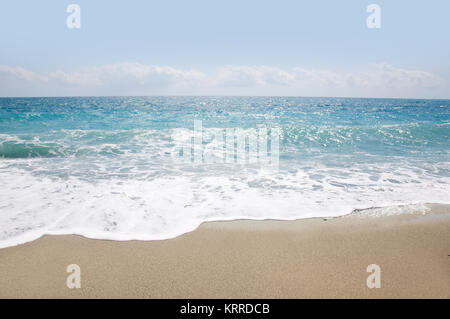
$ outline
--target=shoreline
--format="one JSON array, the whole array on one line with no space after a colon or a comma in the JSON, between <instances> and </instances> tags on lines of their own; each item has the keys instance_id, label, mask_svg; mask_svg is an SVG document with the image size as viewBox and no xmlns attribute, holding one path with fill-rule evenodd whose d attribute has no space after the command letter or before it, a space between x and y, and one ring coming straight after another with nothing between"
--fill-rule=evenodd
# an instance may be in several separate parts
<instances>
[{"instance_id":1,"label":"shoreline","mask_svg":"<svg viewBox=\"0 0 450 319\"><path fill-rule=\"evenodd\" d=\"M443 213L450 212L450 203L445 203L417 202L419 203L402 204L382 206L375 206L359 209L354 209L350 212L335 216L329 215L288 219L271 217L259 218L253 218L241 217L205 220L190 229L172 236L154 237L148 238L134 237L126 238L122 235L113 238L108 233L97 236L88 235L83 232L61 232L51 231L38 235L28 235L23 237L17 242L6 240L10 244L4 245L0 245L0 250L7 248L16 247L35 241L47 236L55 237L66 236L78 236L86 239L117 242L143 241L148 242L170 240L180 237L195 231L204 225L209 223L234 222L238 223L242 221L259 222L296 222L304 220L327 220L343 218L351 216L361 216L365 218L384 217L392 215L401 215L405 216L412 215L428 214L431 210L434 213Z\"/></svg>"},{"instance_id":2,"label":"shoreline","mask_svg":"<svg viewBox=\"0 0 450 319\"><path fill-rule=\"evenodd\" d=\"M402 214L378 217L365 216L357 212L339 217L302 219L290 221L268 220L244 220L205 222L193 231L171 239L150 241L119 241L90 239L76 235L46 235L34 241L0 249L0 298L7 298L450 298L450 205L432 204L430 212ZM81 269L81 289L69 289L66 285L68 274L65 269L71 264L78 264ZM375 263L381 267L381 288L368 289L366 267Z\"/></svg>"}]
</instances>

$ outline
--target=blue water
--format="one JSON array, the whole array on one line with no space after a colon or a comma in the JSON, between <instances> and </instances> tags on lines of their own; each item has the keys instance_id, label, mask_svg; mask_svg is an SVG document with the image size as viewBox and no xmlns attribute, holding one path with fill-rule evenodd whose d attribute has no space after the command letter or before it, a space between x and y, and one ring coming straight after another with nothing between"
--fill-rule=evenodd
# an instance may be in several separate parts
<instances>
[{"instance_id":1,"label":"blue water","mask_svg":"<svg viewBox=\"0 0 450 319\"><path fill-rule=\"evenodd\" d=\"M74 233L96 238L123 239L159 239L172 237L193 229L202 221L241 218L272 218L287 219L342 215L361 208L433 202L448 203L450 190L450 100L256 97L71 97L65 98L0 98L0 177L3 187L0 197L0 247L31 240L44 234L59 234ZM179 140L190 143L195 119L203 124L204 147L214 142L206 136L223 129L234 128L237 135L249 136L257 128L279 129L279 166L275 170L256 164L179 162L173 158Z\"/></svg>"}]
</instances>

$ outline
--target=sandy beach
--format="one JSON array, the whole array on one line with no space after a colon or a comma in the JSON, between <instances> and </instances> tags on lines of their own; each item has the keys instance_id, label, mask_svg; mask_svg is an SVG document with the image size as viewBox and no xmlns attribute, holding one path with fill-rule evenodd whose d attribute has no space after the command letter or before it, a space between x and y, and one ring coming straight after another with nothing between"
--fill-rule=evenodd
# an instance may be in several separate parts
<instances>
[{"instance_id":1,"label":"sandy beach","mask_svg":"<svg viewBox=\"0 0 450 319\"><path fill-rule=\"evenodd\" d=\"M242 298L450 298L450 210L448 205L432 205L432 212L378 217L367 217L357 213L333 219L310 219L291 221L250 221L246 220L204 223L196 230L173 239L158 241L110 241L89 239L78 236L45 236L33 242L0 250L0 298ZM78 264L81 268L81 289L69 289L66 285L67 274L66 269L69 264ZM381 288L369 289L366 284L368 264L378 264L381 269Z\"/></svg>"}]
</instances>

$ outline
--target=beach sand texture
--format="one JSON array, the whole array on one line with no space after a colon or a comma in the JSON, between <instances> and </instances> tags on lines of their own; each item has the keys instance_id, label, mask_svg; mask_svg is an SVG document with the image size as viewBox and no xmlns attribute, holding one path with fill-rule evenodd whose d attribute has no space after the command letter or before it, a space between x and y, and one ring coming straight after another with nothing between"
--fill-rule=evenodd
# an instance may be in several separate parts
<instances>
[{"instance_id":1,"label":"beach sand texture","mask_svg":"<svg viewBox=\"0 0 450 319\"><path fill-rule=\"evenodd\" d=\"M110 241L89 239L78 236L45 236L33 242L0 250L0 297L7 298L235 298L450 298L450 211L448 206L434 205L431 213L398 215L379 217L365 217L358 213L326 220L321 218L291 221L253 221L245 220L203 223L197 230L172 239L157 241ZM69 264L78 264L81 268L81 289L69 289L66 285L67 274L66 269ZM365 282L370 273L365 270L370 263L381 267L381 288L369 289Z\"/></svg>"}]
</instances>

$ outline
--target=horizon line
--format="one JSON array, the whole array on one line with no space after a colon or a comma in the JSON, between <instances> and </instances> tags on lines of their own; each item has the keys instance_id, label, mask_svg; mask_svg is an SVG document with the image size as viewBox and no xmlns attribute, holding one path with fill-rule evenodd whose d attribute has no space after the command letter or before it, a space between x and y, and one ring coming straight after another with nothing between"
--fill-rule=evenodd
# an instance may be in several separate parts
<instances>
[{"instance_id":1,"label":"horizon line","mask_svg":"<svg viewBox=\"0 0 450 319\"><path fill-rule=\"evenodd\" d=\"M392 99L415 100L450 100L450 98L430 98L400 97L372 97L350 96L311 96L289 95L212 95L180 95L174 94L170 95L166 95L161 95L76 95L70 96L70 95L38 96L0 96L0 99L11 98L11 99L28 98L103 98L110 97L108 98L131 97L266 97L289 98L324 98L347 99Z\"/></svg>"}]
</instances>

